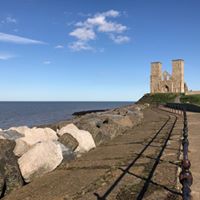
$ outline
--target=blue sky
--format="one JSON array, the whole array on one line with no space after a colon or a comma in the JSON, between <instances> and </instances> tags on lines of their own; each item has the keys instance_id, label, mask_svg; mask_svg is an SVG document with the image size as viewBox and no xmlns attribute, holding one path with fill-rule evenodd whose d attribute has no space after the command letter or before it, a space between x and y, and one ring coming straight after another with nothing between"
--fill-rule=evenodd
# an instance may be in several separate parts
<instances>
[{"instance_id":1,"label":"blue sky","mask_svg":"<svg viewBox=\"0 0 200 200\"><path fill-rule=\"evenodd\" d=\"M200 68L200 14L199 10L200 6L200 0L169 0L165 1L159 0L77 0L0 0L0 101L7 101L74 101L131 101L136 100L149 90L150 62L160 60L163 64L163 68L171 72L171 60L181 58L185 60L185 79L190 89L196 90L200 88L199 80Z\"/></svg>"}]
</instances>

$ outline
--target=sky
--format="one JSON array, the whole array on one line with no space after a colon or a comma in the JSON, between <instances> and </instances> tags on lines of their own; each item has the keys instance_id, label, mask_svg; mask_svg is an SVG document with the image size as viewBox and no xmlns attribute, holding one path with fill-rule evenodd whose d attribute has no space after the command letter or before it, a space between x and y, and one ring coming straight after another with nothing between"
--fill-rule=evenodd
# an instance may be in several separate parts
<instances>
[{"instance_id":1,"label":"sky","mask_svg":"<svg viewBox=\"0 0 200 200\"><path fill-rule=\"evenodd\" d=\"M190 90L200 90L199 78L200 70L200 0L194 0L71 0L0 0L0 101L134 101L149 92L150 72L150 63L154 61L162 61L163 69L171 73L171 60L180 58L185 60L185 80Z\"/></svg>"}]
</instances>

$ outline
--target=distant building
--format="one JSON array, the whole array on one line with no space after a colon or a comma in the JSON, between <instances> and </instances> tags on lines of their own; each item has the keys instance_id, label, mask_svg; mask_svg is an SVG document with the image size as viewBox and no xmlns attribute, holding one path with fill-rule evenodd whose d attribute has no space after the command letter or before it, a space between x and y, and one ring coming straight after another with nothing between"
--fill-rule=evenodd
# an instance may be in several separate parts
<instances>
[{"instance_id":1,"label":"distant building","mask_svg":"<svg viewBox=\"0 0 200 200\"><path fill-rule=\"evenodd\" d=\"M162 72L162 64L159 62L152 62L151 65L151 75L150 79L151 81L150 83L151 93L184 93L188 91L188 89L186 84L184 81L184 60L180 59L176 60L173 60L172 63L172 75L171 75L166 71Z\"/></svg>"}]
</instances>

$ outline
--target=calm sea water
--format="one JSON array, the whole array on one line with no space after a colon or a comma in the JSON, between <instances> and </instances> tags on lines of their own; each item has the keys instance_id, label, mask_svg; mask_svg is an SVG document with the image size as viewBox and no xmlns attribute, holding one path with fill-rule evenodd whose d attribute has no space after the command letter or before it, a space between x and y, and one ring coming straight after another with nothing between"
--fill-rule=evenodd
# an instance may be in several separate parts
<instances>
[{"instance_id":1,"label":"calm sea water","mask_svg":"<svg viewBox=\"0 0 200 200\"><path fill-rule=\"evenodd\" d=\"M24 125L31 126L46 124L52 123L71 118L74 112L91 110L98 109L105 109L114 108L126 105L132 104L134 102L0 102L0 128L5 129L14 126L20 126Z\"/></svg>"}]
</instances>

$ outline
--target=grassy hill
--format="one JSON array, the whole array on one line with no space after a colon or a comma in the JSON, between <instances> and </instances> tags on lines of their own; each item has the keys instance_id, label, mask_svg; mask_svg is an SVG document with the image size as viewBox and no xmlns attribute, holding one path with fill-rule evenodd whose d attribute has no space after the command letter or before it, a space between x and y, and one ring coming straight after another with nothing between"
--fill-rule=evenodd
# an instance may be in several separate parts
<instances>
[{"instance_id":1,"label":"grassy hill","mask_svg":"<svg viewBox=\"0 0 200 200\"><path fill-rule=\"evenodd\" d=\"M192 95L187 95L187 96L183 94L184 95L181 95L180 101L183 103L189 103L193 104L200 105L200 94Z\"/></svg>"},{"instance_id":2,"label":"grassy hill","mask_svg":"<svg viewBox=\"0 0 200 200\"><path fill-rule=\"evenodd\" d=\"M139 99L137 103L145 104L143 103L155 104L159 103L160 104L171 103L175 103L177 98L179 97L181 103L188 103L198 105L200 105L200 95L188 95L186 96L185 94L169 93L159 93L155 94L146 94L140 99Z\"/></svg>"},{"instance_id":3,"label":"grassy hill","mask_svg":"<svg viewBox=\"0 0 200 200\"><path fill-rule=\"evenodd\" d=\"M160 103L163 104L167 103L171 103L175 102L175 99L181 94L169 93L158 93L156 94L146 94L140 99L139 100L137 103L143 103L141 104L145 103L154 104Z\"/></svg>"}]
</instances>

